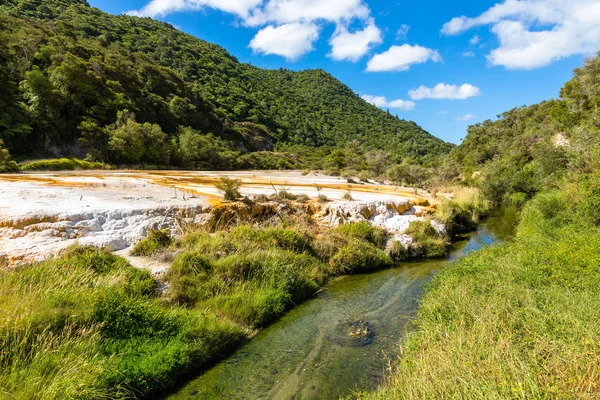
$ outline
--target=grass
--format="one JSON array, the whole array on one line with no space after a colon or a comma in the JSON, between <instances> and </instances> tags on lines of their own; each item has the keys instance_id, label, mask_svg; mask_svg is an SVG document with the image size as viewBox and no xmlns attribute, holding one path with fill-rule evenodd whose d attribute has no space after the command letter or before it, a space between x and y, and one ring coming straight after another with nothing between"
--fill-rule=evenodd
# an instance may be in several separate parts
<instances>
[{"instance_id":1,"label":"grass","mask_svg":"<svg viewBox=\"0 0 600 400\"><path fill-rule=\"evenodd\" d=\"M55 159L38 160L24 163L19 166L22 171L53 171L74 170L107 169L112 168L108 165L100 162L93 162L82 160L75 158L61 158Z\"/></svg>"},{"instance_id":2,"label":"grass","mask_svg":"<svg viewBox=\"0 0 600 400\"><path fill-rule=\"evenodd\" d=\"M239 327L217 317L167 305L157 297L156 283L148 272L135 269L124 260L102 250L85 247L74 247L57 259L0 273L0 392L14 398L40 399L79 398L125 398L149 396L170 386L183 374L206 365L239 343L245 336Z\"/></svg>"},{"instance_id":3,"label":"grass","mask_svg":"<svg viewBox=\"0 0 600 400\"><path fill-rule=\"evenodd\" d=\"M132 256L144 256L148 257L156 254L160 251L166 248L170 245L172 241L169 228L164 230L150 230L147 237L143 239L135 245L131 252Z\"/></svg>"},{"instance_id":4,"label":"grass","mask_svg":"<svg viewBox=\"0 0 600 400\"><path fill-rule=\"evenodd\" d=\"M340 274L355 273L391 266L393 261L384 253L388 233L367 224L350 224L323 231L314 225L296 223L292 225L284 222L280 225L240 225L210 233L203 230L188 231L182 238L171 238L166 231L151 231L148 237L136 246L135 254L155 257L170 254L174 262L164 277L168 290L161 293L158 284L148 272L133 268L127 261L103 250L86 247L74 247L55 259L0 273L0 393L15 398L40 399L85 398L155 398L189 373L205 368L224 356L259 329L273 322L294 306L312 297L327 280Z\"/></svg>"},{"instance_id":5,"label":"grass","mask_svg":"<svg viewBox=\"0 0 600 400\"><path fill-rule=\"evenodd\" d=\"M373 399L417 399L426 398L495 399L518 398L527 399L600 398L600 237L597 221L598 175L574 178L557 190L541 193L525 206L516 241L480 251L447 268L434 278L422 302L415 324L416 328L403 346L403 354L385 386L376 392L363 394L358 397Z\"/></svg>"},{"instance_id":6,"label":"grass","mask_svg":"<svg viewBox=\"0 0 600 400\"><path fill-rule=\"evenodd\" d=\"M219 182L214 185L220 191L221 191L224 197L224 200L233 201L237 200L237 199L241 198L240 187L241 189L242 184L240 180L228 178L229 177L222 177Z\"/></svg>"},{"instance_id":7,"label":"grass","mask_svg":"<svg viewBox=\"0 0 600 400\"><path fill-rule=\"evenodd\" d=\"M435 218L442 222L447 228L450 235L460 234L470 231L476 227L483 217L484 217L492 210L492 203L486 199L479 189L470 187L451 187L444 190L453 194L453 199L441 198L436 209Z\"/></svg>"},{"instance_id":8,"label":"grass","mask_svg":"<svg viewBox=\"0 0 600 400\"><path fill-rule=\"evenodd\" d=\"M412 221L405 233L411 237L414 241L407 247L407 258L438 258L447 255L450 245L450 241L446 234L438 232L431 224L429 221ZM397 258L401 255L396 248Z\"/></svg>"}]
</instances>

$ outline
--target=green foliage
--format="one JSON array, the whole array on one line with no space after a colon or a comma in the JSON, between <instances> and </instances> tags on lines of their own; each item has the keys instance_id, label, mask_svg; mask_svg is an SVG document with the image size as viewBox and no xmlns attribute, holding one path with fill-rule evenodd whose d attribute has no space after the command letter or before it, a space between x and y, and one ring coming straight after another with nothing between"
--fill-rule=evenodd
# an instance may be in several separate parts
<instances>
[{"instance_id":1,"label":"green foliage","mask_svg":"<svg viewBox=\"0 0 600 400\"><path fill-rule=\"evenodd\" d=\"M11 160L10 152L4 147L4 143L0 139L0 173L5 172L12 172L18 170L18 166L15 162Z\"/></svg>"},{"instance_id":2,"label":"green foliage","mask_svg":"<svg viewBox=\"0 0 600 400\"><path fill-rule=\"evenodd\" d=\"M161 250L166 248L170 245L172 240L169 228L162 230L150 230L147 237L143 239L135 245L131 252L132 255L137 256L151 256L155 254Z\"/></svg>"},{"instance_id":3,"label":"green foliage","mask_svg":"<svg viewBox=\"0 0 600 400\"><path fill-rule=\"evenodd\" d=\"M454 194L452 199L441 198L437 206L435 215L436 219L443 223L450 235L454 235L470 231L475 228L482 218L488 214L492 207L491 201L487 200L482 192L476 188L468 187L455 187L451 189Z\"/></svg>"},{"instance_id":4,"label":"green foliage","mask_svg":"<svg viewBox=\"0 0 600 400\"><path fill-rule=\"evenodd\" d=\"M242 185L240 180L236 179L232 179L227 177L222 177L219 182L214 186L223 193L224 200L228 200L233 201L239 199L241 196L240 189Z\"/></svg>"},{"instance_id":5,"label":"green foliage","mask_svg":"<svg viewBox=\"0 0 600 400\"><path fill-rule=\"evenodd\" d=\"M397 241L392 241L387 249L387 254L391 257L393 261L398 262L406 260L410 258L411 254L407 248L401 242L396 240Z\"/></svg>"},{"instance_id":6,"label":"green foliage","mask_svg":"<svg viewBox=\"0 0 600 400\"><path fill-rule=\"evenodd\" d=\"M39 158L53 156L80 156L82 145L94 160L131 164L144 163L203 169L212 168L228 169L239 152L239 168L299 168L299 160L288 155L274 155L269 151L290 145L340 147L353 140L368 156L363 166L381 176L389 163L407 158L430 164L453 147L430 135L414 123L399 119L367 103L340 82L322 70L294 72L287 70L265 70L241 63L223 49L178 31L169 24L145 18L109 15L89 6L85 1L40 1L10 0L0 4L0 86L0 137L14 155ZM323 157L329 167L338 168L349 160L345 153ZM126 110L134 113L137 121L123 122L119 114ZM43 149L34 145L44 143Z\"/></svg>"},{"instance_id":7,"label":"green foliage","mask_svg":"<svg viewBox=\"0 0 600 400\"><path fill-rule=\"evenodd\" d=\"M560 99L543 102L534 106L516 108L501 115L497 121L488 121L469 127L469 132L462 144L451 153L450 159L461 167L464 179L481 187L487 197L496 202L510 201L513 194L517 193L521 203L524 195L529 199L540 191L556 187L570 170L589 172L600 166L597 106L600 101L597 82L600 75L600 56L595 56L586 61L583 67L575 70L573 78L563 86Z\"/></svg>"},{"instance_id":8,"label":"green foliage","mask_svg":"<svg viewBox=\"0 0 600 400\"><path fill-rule=\"evenodd\" d=\"M329 233L334 235L338 234L345 238L345 239L356 238L367 241L381 249L385 248L385 246L389 237L389 233L384 229L373 226L365 222L361 222L357 223L343 224L335 228Z\"/></svg>"},{"instance_id":9,"label":"green foliage","mask_svg":"<svg viewBox=\"0 0 600 400\"><path fill-rule=\"evenodd\" d=\"M167 136L161 129L159 125L147 123L142 124L135 122L135 116L126 110L118 113L116 124L107 128L108 139L108 146L110 150L110 157L119 162L130 164L143 163L163 165L167 165L170 160L170 151L168 147Z\"/></svg>"},{"instance_id":10,"label":"green foliage","mask_svg":"<svg viewBox=\"0 0 600 400\"><path fill-rule=\"evenodd\" d=\"M106 163L86 161L74 158L61 158L59 159L53 159L32 161L21 164L20 169L24 171L52 171L75 170L109 169L110 167Z\"/></svg>"}]
</instances>

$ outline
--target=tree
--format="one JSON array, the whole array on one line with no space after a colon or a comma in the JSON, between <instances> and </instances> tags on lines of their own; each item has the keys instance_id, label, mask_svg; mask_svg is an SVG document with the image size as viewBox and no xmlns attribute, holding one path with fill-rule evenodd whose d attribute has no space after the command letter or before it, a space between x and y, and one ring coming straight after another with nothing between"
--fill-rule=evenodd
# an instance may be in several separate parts
<instances>
[{"instance_id":1,"label":"tree","mask_svg":"<svg viewBox=\"0 0 600 400\"><path fill-rule=\"evenodd\" d=\"M170 150L167 140L167 136L158 125L147 123L142 124L135 122L135 116L127 110L118 113L117 123L108 128L109 143L109 147L112 152L112 156L116 162L135 163L141 162L146 163L164 165L168 164L170 159Z\"/></svg>"}]
</instances>

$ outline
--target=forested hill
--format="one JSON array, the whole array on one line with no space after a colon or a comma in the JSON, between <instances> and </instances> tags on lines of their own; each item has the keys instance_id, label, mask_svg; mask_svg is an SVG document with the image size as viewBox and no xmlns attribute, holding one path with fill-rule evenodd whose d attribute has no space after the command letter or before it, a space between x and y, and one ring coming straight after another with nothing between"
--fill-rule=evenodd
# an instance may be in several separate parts
<instances>
[{"instance_id":1,"label":"forested hill","mask_svg":"<svg viewBox=\"0 0 600 400\"><path fill-rule=\"evenodd\" d=\"M516 108L502 114L497 121L487 121L471 126L463 143L451 152L450 157L462 172L467 181L480 185L489 197L499 201L513 200L520 202L525 201L539 191L551 187L561 181L569 171L588 172L589 165L600 165L600 55L587 60L584 66L575 70L573 78L563 86L558 99L546 101L535 105Z\"/></svg>"},{"instance_id":2,"label":"forested hill","mask_svg":"<svg viewBox=\"0 0 600 400\"><path fill-rule=\"evenodd\" d=\"M434 137L412 122L400 119L365 102L346 86L321 69L298 72L284 70L265 70L241 63L222 48L176 30L171 25L146 18L110 15L91 7L84 0L0 0L0 108L0 137L13 154L32 156L66 153L77 155L90 151L92 157L106 161L129 163L139 162L166 164L189 157L203 158L204 165L210 167L210 157L189 154L180 146L216 148L221 154L231 149L244 152L275 149L282 145L338 146L352 140L357 141L364 150L381 149L387 151L396 162L407 159L426 162L451 150L453 146Z\"/></svg>"}]
</instances>

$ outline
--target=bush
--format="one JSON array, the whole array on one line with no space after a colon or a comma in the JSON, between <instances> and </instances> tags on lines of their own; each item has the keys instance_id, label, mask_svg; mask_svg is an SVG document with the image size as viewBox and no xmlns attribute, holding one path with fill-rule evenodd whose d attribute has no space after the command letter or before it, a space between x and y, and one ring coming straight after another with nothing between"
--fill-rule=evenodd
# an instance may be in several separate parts
<instances>
[{"instance_id":1,"label":"bush","mask_svg":"<svg viewBox=\"0 0 600 400\"><path fill-rule=\"evenodd\" d=\"M228 178L229 177L221 177L219 183L215 184L215 187L222 192L225 200L234 201L240 198L241 194L239 190L242 185L240 180Z\"/></svg>"},{"instance_id":2,"label":"bush","mask_svg":"<svg viewBox=\"0 0 600 400\"><path fill-rule=\"evenodd\" d=\"M317 198L318 202L323 203L329 202L329 198L325 195L323 194L319 194Z\"/></svg>"},{"instance_id":3,"label":"bush","mask_svg":"<svg viewBox=\"0 0 600 400\"><path fill-rule=\"evenodd\" d=\"M475 228L482 218L488 214L492 207L492 204L486 200L481 191L475 188L461 187L450 188L454 195L453 200L445 199L441 199L436 209L435 217L444 224L449 234L453 235L470 231Z\"/></svg>"},{"instance_id":4,"label":"bush","mask_svg":"<svg viewBox=\"0 0 600 400\"><path fill-rule=\"evenodd\" d=\"M144 256L148 257L154 255L159 251L168 247L172 242L169 229L162 230L150 230L147 237L143 239L135 245L131 252L132 256Z\"/></svg>"},{"instance_id":5,"label":"bush","mask_svg":"<svg viewBox=\"0 0 600 400\"><path fill-rule=\"evenodd\" d=\"M18 166L15 162L11 160L11 157L9 152L4 145L3 141L0 138L0 173L7 172L15 172L19 170Z\"/></svg>"}]
</instances>

